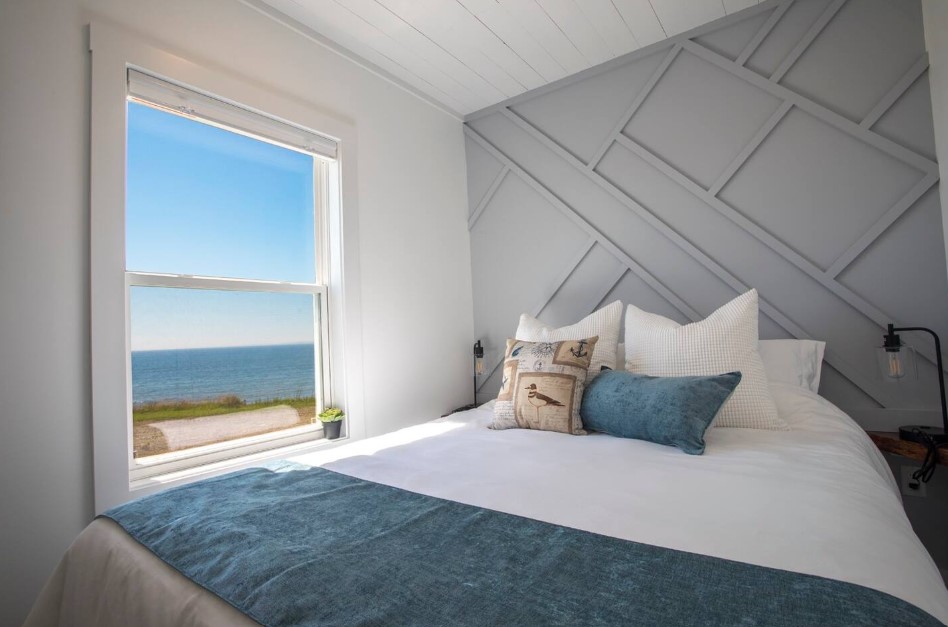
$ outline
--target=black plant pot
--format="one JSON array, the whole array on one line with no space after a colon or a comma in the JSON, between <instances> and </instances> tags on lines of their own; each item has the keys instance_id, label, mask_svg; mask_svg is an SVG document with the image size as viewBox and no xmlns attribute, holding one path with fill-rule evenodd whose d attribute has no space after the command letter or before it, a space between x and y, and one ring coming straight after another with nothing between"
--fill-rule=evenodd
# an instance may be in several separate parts
<instances>
[{"instance_id":1,"label":"black plant pot","mask_svg":"<svg viewBox=\"0 0 948 627\"><path fill-rule=\"evenodd\" d=\"M341 420L333 422L322 422L323 431L325 439L333 440L339 438L341 429L342 421Z\"/></svg>"}]
</instances>

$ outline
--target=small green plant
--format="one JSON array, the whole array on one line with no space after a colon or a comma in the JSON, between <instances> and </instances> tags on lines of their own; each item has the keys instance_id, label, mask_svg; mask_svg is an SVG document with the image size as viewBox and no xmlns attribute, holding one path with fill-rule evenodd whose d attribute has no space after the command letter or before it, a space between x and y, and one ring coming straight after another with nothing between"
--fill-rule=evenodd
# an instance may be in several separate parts
<instances>
[{"instance_id":1,"label":"small green plant","mask_svg":"<svg viewBox=\"0 0 948 627\"><path fill-rule=\"evenodd\" d=\"M318 415L319 420L323 422L337 422L342 420L345 416L343 410L331 407L326 409Z\"/></svg>"}]
</instances>

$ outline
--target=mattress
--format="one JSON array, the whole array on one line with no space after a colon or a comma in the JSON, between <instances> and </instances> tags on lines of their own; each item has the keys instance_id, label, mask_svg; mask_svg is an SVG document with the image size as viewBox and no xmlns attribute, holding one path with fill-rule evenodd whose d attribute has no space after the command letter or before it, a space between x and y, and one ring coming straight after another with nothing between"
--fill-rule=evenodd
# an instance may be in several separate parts
<instances>
[{"instance_id":1,"label":"mattress","mask_svg":"<svg viewBox=\"0 0 948 627\"><path fill-rule=\"evenodd\" d=\"M688 456L673 448L598 434L579 436L521 430L495 431L486 428L492 415L488 406L334 449L295 457L291 461L317 466L386 485L627 540L849 582L884 592L913 604L944 622L948 621L948 594L938 571L904 515L897 487L886 463L863 431L847 416L819 396L789 385L773 384L772 389L780 412L792 428L787 432L717 428L709 430L705 455ZM236 625L253 623L155 558L111 522L101 519L90 525L70 548L37 603L26 625L132 624Z\"/></svg>"}]
</instances>

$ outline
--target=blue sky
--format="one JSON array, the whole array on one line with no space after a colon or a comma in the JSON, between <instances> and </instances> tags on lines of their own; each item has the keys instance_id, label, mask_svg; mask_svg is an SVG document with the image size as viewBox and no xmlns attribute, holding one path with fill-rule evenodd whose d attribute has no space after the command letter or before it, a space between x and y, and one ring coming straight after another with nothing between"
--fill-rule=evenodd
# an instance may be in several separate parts
<instances>
[{"instance_id":1,"label":"blue sky","mask_svg":"<svg viewBox=\"0 0 948 627\"><path fill-rule=\"evenodd\" d=\"M314 339L314 309L313 296L307 294L261 293L145 287L132 287L130 297L132 337L132 351L167 349L312 343Z\"/></svg>"},{"instance_id":2,"label":"blue sky","mask_svg":"<svg viewBox=\"0 0 948 627\"><path fill-rule=\"evenodd\" d=\"M126 231L126 265L128 270L241 278L310 282L314 280L313 157L145 106L130 102L128 108ZM313 341L313 308L311 296L284 294L240 294L218 291L135 288L131 296L132 350L256 345Z\"/></svg>"}]
</instances>

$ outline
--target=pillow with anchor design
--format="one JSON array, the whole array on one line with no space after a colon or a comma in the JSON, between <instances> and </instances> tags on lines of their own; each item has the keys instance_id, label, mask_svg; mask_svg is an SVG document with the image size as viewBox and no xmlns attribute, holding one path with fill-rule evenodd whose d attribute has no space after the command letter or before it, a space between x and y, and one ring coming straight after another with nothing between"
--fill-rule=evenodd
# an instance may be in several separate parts
<instances>
[{"instance_id":1,"label":"pillow with anchor design","mask_svg":"<svg viewBox=\"0 0 948 627\"><path fill-rule=\"evenodd\" d=\"M495 414L491 428L496 430L516 428L552 431L577 435L585 434L580 416L580 408L587 377L587 372L599 336L584 339L555 342L530 342L508 338L502 370L502 385L494 409Z\"/></svg>"}]
</instances>

